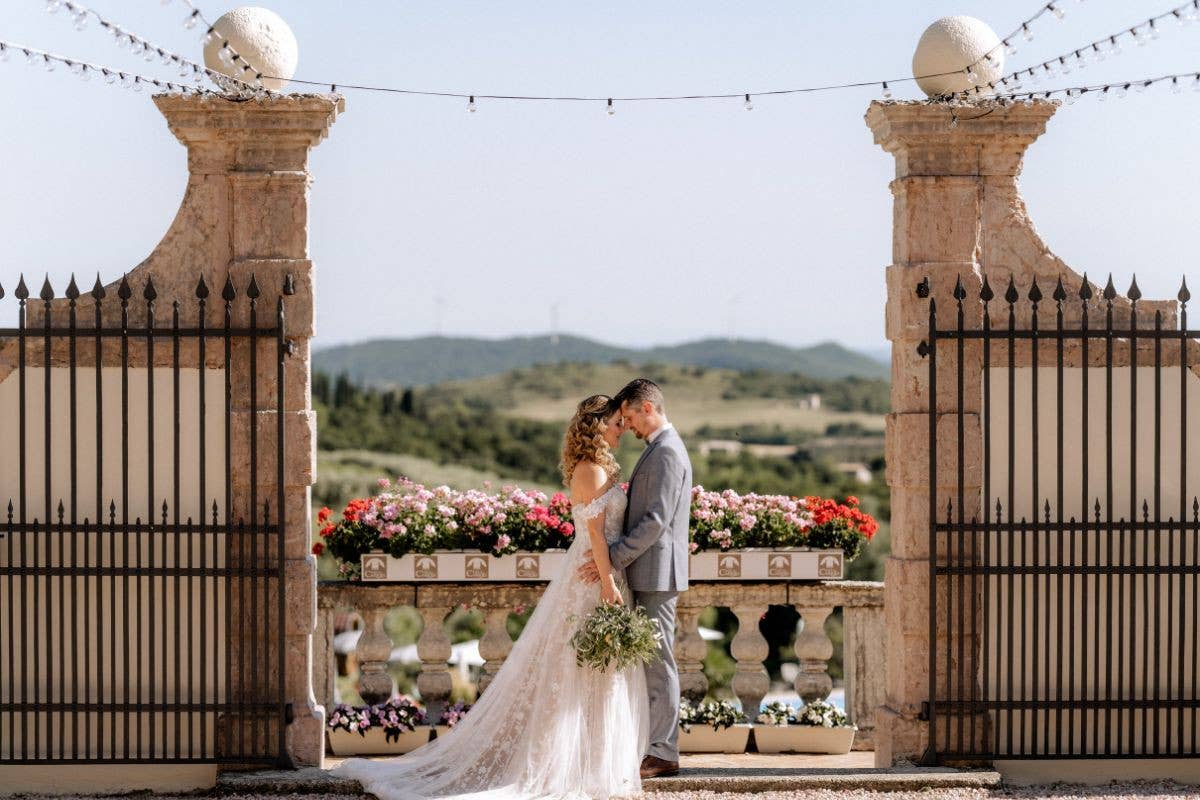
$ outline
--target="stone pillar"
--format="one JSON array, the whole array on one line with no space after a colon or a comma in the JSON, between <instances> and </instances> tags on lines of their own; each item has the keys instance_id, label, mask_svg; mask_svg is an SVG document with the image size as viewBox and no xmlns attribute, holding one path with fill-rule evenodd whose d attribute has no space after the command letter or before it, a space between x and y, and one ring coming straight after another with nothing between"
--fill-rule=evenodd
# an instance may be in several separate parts
<instances>
[{"instance_id":1,"label":"stone pillar","mask_svg":"<svg viewBox=\"0 0 1200 800\"><path fill-rule=\"evenodd\" d=\"M285 312L284 335L289 353L283 362L285 443L281 510L278 501L276 430L277 342L259 341L252 404L248 341L235 348L230 376L232 447L229 457L233 519L263 520L267 500L272 524L283 514L285 701L292 705L294 720L286 729L287 760L295 764L321 764L324 748L324 710L315 699L312 684L312 637L316 624L316 572L311 550L310 490L315 470L315 416L311 408L309 344L313 334L313 264L308 258L308 152L323 139L344 103L339 96L293 95L236 102L211 96L156 96L154 100L174 134L187 148L189 175L185 198L172 226L156 250L137 270L152 275L161 296L191 297L202 275L211 291L209 324L219 324L224 308L219 296L227 278L237 290L234 325L247 325L251 280L262 294L257 310L259 326L274 325L281 293ZM251 672L262 679L264 697L274 697L273 670L259 664ZM250 461L250 430L256 430L255 464ZM273 563L275 555L259 553L259 563ZM247 643L230 643L235 658ZM248 564L248 552L238 552L234 560ZM280 598L265 598L274 611Z\"/></svg>"},{"instance_id":2,"label":"stone pillar","mask_svg":"<svg viewBox=\"0 0 1200 800\"><path fill-rule=\"evenodd\" d=\"M949 300L958 281L966 291L966 328L980 325L979 293L984 275L1004 276L1004 284L991 277L992 287L1005 284L1010 273L1060 275L1069 270L1040 241L1029 222L1015 182L1025 150L1043 131L1057 104L1044 101L1006 105L990 102L952 108L948 105L919 102L874 102L865 116L877 144L895 157L892 265L887 267L886 335L893 345L891 407L886 426L887 477L891 490L891 553L885 568L885 602L887 670L886 702L877 709L876 766L886 767L902 760L919 761L928 747L928 724L921 717L929 686L929 427L928 364L918 353L918 344L928 336L929 300L918 295L917 286L927 277L930 297ZM956 464L938 470L940 507L962 490L967 510L980 504L980 460L981 356L977 346L967 346L962 367L966 390L960 410L953 381L939 381L937 402L939 449L955 458L956 414L963 411L966 428L964 486L958 486ZM946 353L939 355L939 369L952 375L956 366ZM949 647L949 639L939 638L937 647ZM942 320L953 319L947 303Z\"/></svg>"}]
</instances>

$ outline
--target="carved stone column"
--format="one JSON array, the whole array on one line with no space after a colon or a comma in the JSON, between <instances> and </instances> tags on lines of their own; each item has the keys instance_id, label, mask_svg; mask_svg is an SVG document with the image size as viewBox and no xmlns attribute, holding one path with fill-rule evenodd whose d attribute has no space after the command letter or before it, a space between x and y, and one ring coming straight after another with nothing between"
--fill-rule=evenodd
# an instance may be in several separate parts
<instances>
[{"instance_id":1,"label":"carved stone column","mask_svg":"<svg viewBox=\"0 0 1200 800\"><path fill-rule=\"evenodd\" d=\"M877 766L886 767L901 759L919 761L928 746L928 723L920 718L929 690L930 647L950 647L949 638L929 642L929 410L928 364L917 351L929 332L929 298L951 298L958 282L966 293L964 328L978 328L982 312L978 299L984 273L993 273L992 286L1003 286L1011 273L1058 275L1068 270L1040 241L1030 224L1015 183L1025 149L1042 134L1057 104L1044 101L1003 105L988 100L971 108L956 108L957 124L952 126L950 106L920 102L872 103L865 117L877 144L895 157L892 265L887 268L886 334L893 345L891 408L886 424L887 477L891 490L892 550L885 569L886 654L888 661L886 703L878 709ZM963 416L965 457L961 486L955 467L938 468L938 500L963 494L966 513L979 508L982 463L980 419L982 363L977 341L964 346L963 364L957 365L939 353L939 369L961 369L966 390L960 406L953 381L940 382L935 400L940 459L956 450L957 415Z\"/></svg>"},{"instance_id":2,"label":"carved stone column","mask_svg":"<svg viewBox=\"0 0 1200 800\"><path fill-rule=\"evenodd\" d=\"M738 629L731 643L731 653L737 663L737 669L730 685L741 702L743 710L751 722L757 716L762 699L770 688L769 676L762 663L769 654L769 645L760 632L758 624L767 607L756 604L744 605L734 601L730 608L739 621Z\"/></svg>"},{"instance_id":3,"label":"carved stone column","mask_svg":"<svg viewBox=\"0 0 1200 800\"><path fill-rule=\"evenodd\" d=\"M676 613L677 617L675 651L679 674L681 696L695 703L703 699L707 692L707 678L703 672L703 662L707 652L707 644L699 634L698 627L698 618L702 610L696 607L677 605Z\"/></svg>"},{"instance_id":4,"label":"carved stone column","mask_svg":"<svg viewBox=\"0 0 1200 800\"><path fill-rule=\"evenodd\" d=\"M832 689L832 680L828 673L828 661L833 657L833 644L824 630L825 623L833 609L829 607L814 607L798 606L803 624L802 630L797 636L794 645L800 668L794 683L797 694L807 703L827 699Z\"/></svg>"}]
</instances>

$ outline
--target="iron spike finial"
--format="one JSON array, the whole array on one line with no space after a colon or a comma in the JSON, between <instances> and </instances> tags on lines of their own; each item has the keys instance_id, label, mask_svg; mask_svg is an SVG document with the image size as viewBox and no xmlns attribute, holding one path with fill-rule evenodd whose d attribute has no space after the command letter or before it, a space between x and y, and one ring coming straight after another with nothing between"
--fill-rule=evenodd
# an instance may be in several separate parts
<instances>
[{"instance_id":1,"label":"iron spike finial","mask_svg":"<svg viewBox=\"0 0 1200 800\"><path fill-rule=\"evenodd\" d=\"M980 292L980 298L985 303L987 303L994 299L994 292L990 285L987 277L985 274Z\"/></svg>"},{"instance_id":2,"label":"iron spike finial","mask_svg":"<svg viewBox=\"0 0 1200 800\"><path fill-rule=\"evenodd\" d=\"M1093 298L1093 290L1085 272L1082 277L1082 281L1079 291L1079 296L1085 303Z\"/></svg>"},{"instance_id":3,"label":"iron spike finial","mask_svg":"<svg viewBox=\"0 0 1200 800\"><path fill-rule=\"evenodd\" d=\"M44 282L39 295L40 299L46 302L49 302L54 299L54 292L47 275L44 280Z\"/></svg>"},{"instance_id":4,"label":"iron spike finial","mask_svg":"<svg viewBox=\"0 0 1200 800\"><path fill-rule=\"evenodd\" d=\"M128 301L132 296L132 290L128 282L128 277L127 274L123 276L117 292L118 296L122 301L123 303Z\"/></svg>"},{"instance_id":5,"label":"iron spike finial","mask_svg":"<svg viewBox=\"0 0 1200 800\"><path fill-rule=\"evenodd\" d=\"M953 295L956 300L960 302L966 298L967 294L961 280L961 276L956 278L956 283L953 291Z\"/></svg>"},{"instance_id":6,"label":"iron spike finial","mask_svg":"<svg viewBox=\"0 0 1200 800\"><path fill-rule=\"evenodd\" d=\"M1037 283L1036 277L1034 277L1028 294L1028 298L1035 306L1043 299L1043 295Z\"/></svg>"},{"instance_id":7,"label":"iron spike finial","mask_svg":"<svg viewBox=\"0 0 1200 800\"><path fill-rule=\"evenodd\" d=\"M151 303L157 298L157 292L154 286L152 276L148 276L143 292L144 299Z\"/></svg>"},{"instance_id":8,"label":"iron spike finial","mask_svg":"<svg viewBox=\"0 0 1200 800\"><path fill-rule=\"evenodd\" d=\"M209 289L202 275L197 285L195 292L196 297L204 301L209 295Z\"/></svg>"},{"instance_id":9,"label":"iron spike finial","mask_svg":"<svg viewBox=\"0 0 1200 800\"><path fill-rule=\"evenodd\" d=\"M1184 277L1181 283L1181 287L1177 295L1177 298L1181 303L1185 304L1191 300L1191 296L1186 283L1186 277Z\"/></svg>"},{"instance_id":10,"label":"iron spike finial","mask_svg":"<svg viewBox=\"0 0 1200 800\"><path fill-rule=\"evenodd\" d=\"M1130 286L1127 292L1127 296L1130 301L1135 303L1142 298L1142 294L1136 280L1136 275L1134 275Z\"/></svg>"},{"instance_id":11,"label":"iron spike finial","mask_svg":"<svg viewBox=\"0 0 1200 800\"><path fill-rule=\"evenodd\" d=\"M1110 273L1102 295L1104 299L1110 302L1118 296L1113 281L1112 274Z\"/></svg>"},{"instance_id":12,"label":"iron spike finial","mask_svg":"<svg viewBox=\"0 0 1200 800\"><path fill-rule=\"evenodd\" d=\"M1014 276L1010 275L1010 280L1005 293L1005 301L1011 305L1015 304L1019 298L1019 295L1015 285L1015 281Z\"/></svg>"},{"instance_id":13,"label":"iron spike finial","mask_svg":"<svg viewBox=\"0 0 1200 800\"><path fill-rule=\"evenodd\" d=\"M1149 511L1148 501L1144 498L1142 507L1143 515L1144 519L1148 519Z\"/></svg>"},{"instance_id":14,"label":"iron spike finial","mask_svg":"<svg viewBox=\"0 0 1200 800\"><path fill-rule=\"evenodd\" d=\"M1057 303L1061 303L1066 300L1067 296L1062 280L1061 275L1057 281L1052 297Z\"/></svg>"},{"instance_id":15,"label":"iron spike finial","mask_svg":"<svg viewBox=\"0 0 1200 800\"><path fill-rule=\"evenodd\" d=\"M106 291L100 279L99 273L97 273L96 281L90 293L93 299L100 300L106 296Z\"/></svg>"},{"instance_id":16,"label":"iron spike finial","mask_svg":"<svg viewBox=\"0 0 1200 800\"><path fill-rule=\"evenodd\" d=\"M72 273L69 284L65 293L67 298L73 301L78 299L80 295L80 291L77 285L74 273Z\"/></svg>"},{"instance_id":17,"label":"iron spike finial","mask_svg":"<svg viewBox=\"0 0 1200 800\"><path fill-rule=\"evenodd\" d=\"M252 272L246 292L247 296L252 300L257 299L261 293L254 274Z\"/></svg>"},{"instance_id":18,"label":"iron spike finial","mask_svg":"<svg viewBox=\"0 0 1200 800\"><path fill-rule=\"evenodd\" d=\"M227 302L232 302L236 296L236 291L230 276L227 275L227 279L222 290L222 298Z\"/></svg>"},{"instance_id":19,"label":"iron spike finial","mask_svg":"<svg viewBox=\"0 0 1200 800\"><path fill-rule=\"evenodd\" d=\"M23 272L19 277L19 281L14 293L18 299L23 301L29 298L29 291L24 280Z\"/></svg>"}]
</instances>

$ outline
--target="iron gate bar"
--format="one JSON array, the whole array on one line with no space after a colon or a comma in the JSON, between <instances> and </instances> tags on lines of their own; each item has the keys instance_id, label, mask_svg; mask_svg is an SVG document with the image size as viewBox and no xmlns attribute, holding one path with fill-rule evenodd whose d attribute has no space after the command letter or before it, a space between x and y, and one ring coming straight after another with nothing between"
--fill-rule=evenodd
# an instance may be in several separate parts
<instances>
[{"instance_id":1,"label":"iron gate bar","mask_svg":"<svg viewBox=\"0 0 1200 800\"><path fill-rule=\"evenodd\" d=\"M130 325L133 290L126 277L118 287L120 325L104 322L106 291L98 279L90 293L95 321L90 329L78 326L78 286L73 277L62 298L44 281L40 325L29 324L30 293L22 276L16 289L18 326L0 328L0 338L15 340L17 397L17 497L9 499L1 531L7 604L7 696L0 701L0 764L139 763L287 763L285 726L290 720L285 691L284 500L284 360L291 350L284 334L284 295L293 294L293 283L286 279L270 326L259 325L257 305L261 292L252 274L247 290L249 326L232 324L236 290L228 277L223 290L224 325L208 327L208 287L201 278L195 291L196 325L182 325L180 300L172 300L170 325L159 324L154 281L146 280L140 298L145 324ZM271 519L270 500L258 501L258 480L249 481L249 521L233 518L231 353L235 340L249 347L249 475L258 475L258 412L273 409L276 417L276 520ZM207 487L207 339L219 337L225 345L225 519ZM197 352L197 507L212 512L183 516L182 348L185 342ZM80 448L80 341L91 342L95 436L95 514L79 517ZM42 514L30 513L29 370L41 368L42 375ZM120 374L119 468L109 482L119 482L119 499L105 496L106 365ZM144 402L145 515L130 511L135 402ZM159 497L157 449L164 440L153 414L168 402L171 416L168 496ZM275 404L259 409L258 350L275 340ZM59 389L54 369L65 367L65 420L56 417ZM146 372L145 394L135 393L130 369ZM56 428L66 427L70 445L54 451ZM55 475L64 472L69 483L55 504ZM105 341L116 345L118 360L105 364ZM64 299L65 325L54 313L55 299ZM167 392L162 390L157 370L170 370ZM234 618L232 582L238 582L239 613ZM170 352L158 356L155 342L168 341ZM225 736L208 741L209 724ZM236 677L230 670L234 656L239 659Z\"/></svg>"},{"instance_id":2,"label":"iron gate bar","mask_svg":"<svg viewBox=\"0 0 1200 800\"><path fill-rule=\"evenodd\" d=\"M1035 278L1022 302L1012 277L1004 295L1009 317L1007 329L993 327L990 304L995 296L985 276L979 292L982 315L978 328L966 329L962 280L954 285L955 325L938 328L936 298L929 298L929 333L918 352L929 359L930 666L928 703L929 745L924 760L1071 757L1195 757L1200 698L1195 697L1200 634L1188 627L1185 597L1191 581L1191 627L1200 615L1200 500L1187 489L1189 347L1199 345L1200 331L1188 329L1186 281L1178 292L1177 318L1166 328L1163 309L1145 314L1135 278L1127 293L1127 324L1113 325L1117 295L1110 276L1097 307L1085 275L1077 295L1082 309L1076 328L1066 329L1067 291L1059 278L1050 299L1055 303L1053 327L1040 327L1042 293ZM956 486L940 509L938 503L938 340L955 340L955 377L948 389L957 399L955 429ZM966 500L965 439L966 433L965 342L982 343L982 487L977 514ZM1163 462L1164 408L1164 340L1178 346L1179 409L1179 508L1176 516L1163 507ZM1079 368L1079 504L1092 513L1066 514L1067 417L1065 371ZM1092 497L1090 464L1091 369L1103 368L1104 498ZM1007 376L1007 482L997 490L993 469L993 368ZM1027 411L1029 515L1017 514L1017 367L1029 372L1020 398ZM1117 370L1130 387L1121 414L1129 414L1127 484L1127 514L1117 515ZM1057 464L1049 494L1042 494L1042 437L1053 423L1052 451ZM1040 372L1054 368L1054 409L1044 409ZM1139 466L1139 443L1151 431L1150 462ZM1003 366L993 364L993 339L1006 349ZM1017 302L1027 303L1029 324L1017 326ZM1141 472L1154 477L1147 497L1137 488ZM938 676L938 650L945 646L945 684ZM1138 368L1154 368L1149 387L1141 385ZM1091 341L1103 346L1102 362L1093 365ZM1080 344L1068 368L1065 350L1068 341ZM1048 362L1038 350L1041 341L1054 342ZM1091 328L1091 313L1104 313L1104 328ZM1191 748L1185 742L1187 714L1191 717ZM927 278L918 287L919 297L929 297ZM1091 691L1077 680L1091 674ZM1188 630L1193 657L1185 661ZM1029 342L1018 361L1016 350L1020 342ZM1119 364L1117 347L1128 353Z\"/></svg>"}]
</instances>

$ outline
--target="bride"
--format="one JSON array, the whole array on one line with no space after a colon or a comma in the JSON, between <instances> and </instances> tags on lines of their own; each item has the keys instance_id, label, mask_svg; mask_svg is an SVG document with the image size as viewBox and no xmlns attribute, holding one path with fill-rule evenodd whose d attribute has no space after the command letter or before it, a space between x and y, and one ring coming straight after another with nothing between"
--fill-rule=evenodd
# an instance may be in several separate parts
<instances>
[{"instance_id":1,"label":"bride","mask_svg":"<svg viewBox=\"0 0 1200 800\"><path fill-rule=\"evenodd\" d=\"M560 468L571 495L575 532L564 565L549 583L510 654L472 708L448 733L404 755L379 761L352 757L331 771L334 775L358 780L366 790L385 800L458 797L474 800L524 800L534 798L581 800L640 792L639 766L649 738L648 699L643 667L601 672L576 665L575 653L568 641L578 623L569 622L569 615L585 616L600 603L630 604L633 599L622 569L614 569L608 561L608 545L620 536L627 497L619 485L619 469L613 454L625 429L620 407L605 395L594 395L580 402L564 436ZM575 574L590 547L602 579L598 584L581 581Z\"/></svg>"}]
</instances>

